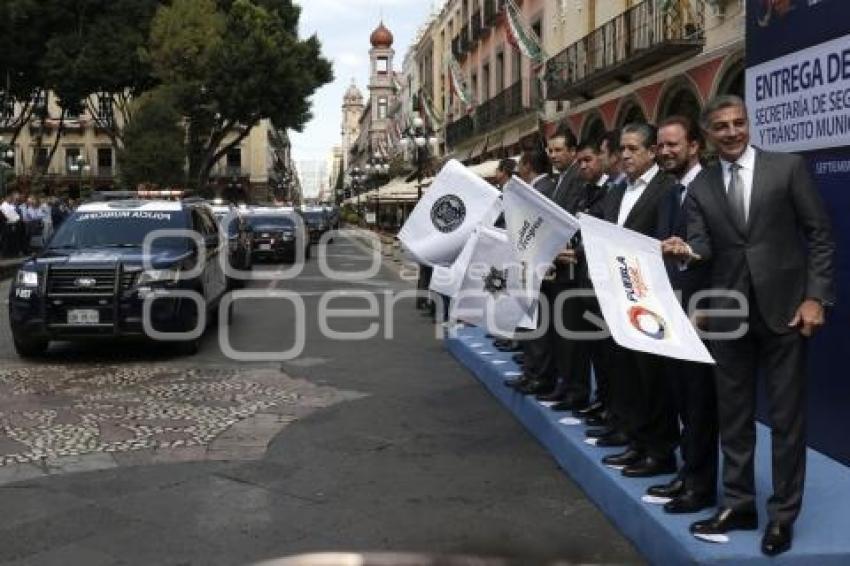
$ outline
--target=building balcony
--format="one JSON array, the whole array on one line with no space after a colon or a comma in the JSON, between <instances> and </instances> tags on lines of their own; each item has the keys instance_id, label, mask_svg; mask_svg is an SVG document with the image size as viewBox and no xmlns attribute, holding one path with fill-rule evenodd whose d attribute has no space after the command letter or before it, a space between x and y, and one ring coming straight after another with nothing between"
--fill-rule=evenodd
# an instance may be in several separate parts
<instances>
[{"instance_id":1,"label":"building balcony","mask_svg":"<svg viewBox=\"0 0 850 566\"><path fill-rule=\"evenodd\" d=\"M461 60L462 56L460 44L460 36L456 36L451 43L451 48L452 54L456 60Z\"/></svg>"},{"instance_id":2,"label":"building balcony","mask_svg":"<svg viewBox=\"0 0 850 566\"><path fill-rule=\"evenodd\" d=\"M482 22L481 16L481 12L477 10L472 16L470 21L471 31L471 39L473 43L480 41L484 37L485 28Z\"/></svg>"},{"instance_id":3,"label":"building balcony","mask_svg":"<svg viewBox=\"0 0 850 566\"><path fill-rule=\"evenodd\" d=\"M506 121L523 114L526 109L523 104L522 91L522 82L518 81L482 104L476 110L476 133L486 133L500 126L504 125Z\"/></svg>"},{"instance_id":4,"label":"building balcony","mask_svg":"<svg viewBox=\"0 0 850 566\"><path fill-rule=\"evenodd\" d=\"M468 115L460 119L447 125L446 128L446 143L448 147L453 147L459 144L473 136L475 132L474 123L472 117Z\"/></svg>"},{"instance_id":5,"label":"building balcony","mask_svg":"<svg viewBox=\"0 0 850 566\"><path fill-rule=\"evenodd\" d=\"M488 27L494 27L498 24L500 12L503 5L504 0L486 0L484 4L484 25Z\"/></svg>"},{"instance_id":6,"label":"building balcony","mask_svg":"<svg viewBox=\"0 0 850 566\"><path fill-rule=\"evenodd\" d=\"M662 9L655 0L644 0L606 23L553 57L546 63L547 97L553 100L587 100L602 92L629 82L646 71L662 63L668 65L695 55L703 49L705 41L705 6L703 0L670 3L668 8Z\"/></svg>"}]
</instances>

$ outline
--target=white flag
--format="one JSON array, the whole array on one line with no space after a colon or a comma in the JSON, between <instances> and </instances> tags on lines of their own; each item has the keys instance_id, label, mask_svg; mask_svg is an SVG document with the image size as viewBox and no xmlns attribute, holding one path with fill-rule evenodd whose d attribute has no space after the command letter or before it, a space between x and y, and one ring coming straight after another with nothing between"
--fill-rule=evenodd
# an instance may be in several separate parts
<instances>
[{"instance_id":1,"label":"white flag","mask_svg":"<svg viewBox=\"0 0 850 566\"><path fill-rule=\"evenodd\" d=\"M705 363L715 363L683 310L671 286L663 260L659 241L613 224L582 213L579 217L589 271L602 312L614 340L625 348L673 358Z\"/></svg>"},{"instance_id":2,"label":"white flag","mask_svg":"<svg viewBox=\"0 0 850 566\"><path fill-rule=\"evenodd\" d=\"M445 265L453 262L476 226L492 213L493 207L500 194L498 190L470 171L457 160L450 160L435 178L429 190L418 203L397 236L411 256L419 262L428 265Z\"/></svg>"},{"instance_id":3,"label":"white flag","mask_svg":"<svg viewBox=\"0 0 850 566\"><path fill-rule=\"evenodd\" d=\"M479 229L459 291L452 302L450 318L486 328L490 333L502 336L512 336L517 326L535 327L536 303L530 307L521 284L521 269L515 258L508 238L503 230L482 227Z\"/></svg>"},{"instance_id":4,"label":"white flag","mask_svg":"<svg viewBox=\"0 0 850 566\"><path fill-rule=\"evenodd\" d=\"M504 191L505 227L516 257L523 269L522 286L530 300L536 300L543 277L559 252L564 249L579 228L578 220L544 195L515 176L505 186Z\"/></svg>"},{"instance_id":5,"label":"white flag","mask_svg":"<svg viewBox=\"0 0 850 566\"><path fill-rule=\"evenodd\" d=\"M459 255L450 266L435 265L432 274L429 289L433 291L452 298L456 297L461 288L462 282L470 262L471 257L477 243L479 235L478 229L475 229L467 240Z\"/></svg>"}]
</instances>

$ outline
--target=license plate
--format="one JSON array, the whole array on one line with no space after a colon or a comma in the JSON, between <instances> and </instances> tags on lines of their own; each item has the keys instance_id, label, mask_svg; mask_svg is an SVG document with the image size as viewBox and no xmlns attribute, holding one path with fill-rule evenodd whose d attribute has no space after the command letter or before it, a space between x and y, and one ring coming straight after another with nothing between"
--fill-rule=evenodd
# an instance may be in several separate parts
<instances>
[{"instance_id":1,"label":"license plate","mask_svg":"<svg viewBox=\"0 0 850 566\"><path fill-rule=\"evenodd\" d=\"M259 250L264 250L262 251L271 250L271 244L267 243L262 243L260 244L259 245Z\"/></svg>"},{"instance_id":2,"label":"license plate","mask_svg":"<svg viewBox=\"0 0 850 566\"><path fill-rule=\"evenodd\" d=\"M67 316L68 324L77 325L82 325L99 324L99 311L92 309L74 309L68 311Z\"/></svg>"}]
</instances>

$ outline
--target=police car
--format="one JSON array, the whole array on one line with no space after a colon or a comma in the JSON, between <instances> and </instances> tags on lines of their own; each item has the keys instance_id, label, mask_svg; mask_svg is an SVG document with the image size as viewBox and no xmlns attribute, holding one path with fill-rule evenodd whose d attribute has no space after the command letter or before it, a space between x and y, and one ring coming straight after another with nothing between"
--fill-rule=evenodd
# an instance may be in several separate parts
<instances>
[{"instance_id":1,"label":"police car","mask_svg":"<svg viewBox=\"0 0 850 566\"><path fill-rule=\"evenodd\" d=\"M233 270L250 271L253 263L252 254L253 232L246 218L247 209L238 207L218 201L213 201L209 204L221 231L227 239L229 264ZM228 289L231 289L244 286L245 279L227 276Z\"/></svg>"},{"instance_id":2,"label":"police car","mask_svg":"<svg viewBox=\"0 0 850 566\"><path fill-rule=\"evenodd\" d=\"M301 209L301 214L307 226L312 243L318 242L323 234L331 229L331 220L326 210L322 207L306 207Z\"/></svg>"},{"instance_id":3,"label":"police car","mask_svg":"<svg viewBox=\"0 0 850 566\"><path fill-rule=\"evenodd\" d=\"M44 352L52 340L68 341L128 337L151 337L143 322L143 304L149 296L150 314L147 327L157 332L189 332L197 327L200 312L197 304L214 316L227 287L220 254L228 252L209 205L199 201L123 199L84 203L63 223L43 250L22 265L10 289L10 325L15 348L21 356L35 356ZM198 337L178 342L187 354L198 350ZM157 230L179 231L152 239L145 245L147 237Z\"/></svg>"},{"instance_id":4,"label":"police car","mask_svg":"<svg viewBox=\"0 0 850 566\"><path fill-rule=\"evenodd\" d=\"M298 256L297 251L300 247L303 251L303 256L305 260L310 258L311 244L303 219L291 207L251 207L246 218L252 232L253 238L252 253L255 259L266 259L294 261Z\"/></svg>"}]
</instances>

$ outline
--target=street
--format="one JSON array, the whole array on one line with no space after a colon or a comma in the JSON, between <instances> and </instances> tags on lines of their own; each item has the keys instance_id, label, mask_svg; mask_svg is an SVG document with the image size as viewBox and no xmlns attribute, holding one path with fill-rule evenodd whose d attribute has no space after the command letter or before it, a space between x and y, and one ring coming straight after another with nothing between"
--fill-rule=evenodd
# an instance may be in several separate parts
<instances>
[{"instance_id":1,"label":"street","mask_svg":"<svg viewBox=\"0 0 850 566\"><path fill-rule=\"evenodd\" d=\"M641 558L526 431L445 351L430 320L414 309L412 297L387 308L386 296L413 288L389 261L371 279L333 280L319 272L318 245L302 273L292 280L250 282L249 290L288 290L304 301L304 350L289 361L238 361L223 353L216 324L207 329L199 354L187 358L162 345L132 343L54 344L44 358L34 363L17 358L10 342L7 315L8 280L0 285L3 307L0 323L0 418L0 504L5 512L0 534L1 564L239 564L308 552L385 550L506 557L525 565L551 561L636 563ZM286 300L241 299L235 304L229 342L235 351L282 351L298 345L296 311ZM332 308L366 309L367 303L356 292L377 296L377 317L332 318L327 325L334 331L358 332L377 324L377 336L354 341L329 337L317 315L324 294L341 290ZM341 272L367 268L371 260L362 242L338 237L326 250L328 264ZM265 264L253 269L267 272L280 266Z\"/></svg>"}]
</instances>

